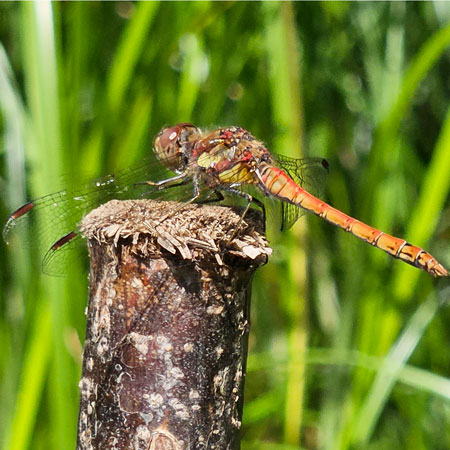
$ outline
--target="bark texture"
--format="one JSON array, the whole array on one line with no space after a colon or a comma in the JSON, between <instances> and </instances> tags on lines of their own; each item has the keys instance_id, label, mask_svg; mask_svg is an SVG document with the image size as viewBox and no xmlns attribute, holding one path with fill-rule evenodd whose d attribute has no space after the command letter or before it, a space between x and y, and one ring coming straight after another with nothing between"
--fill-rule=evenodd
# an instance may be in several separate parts
<instances>
[{"instance_id":1,"label":"bark texture","mask_svg":"<svg viewBox=\"0 0 450 450\"><path fill-rule=\"evenodd\" d=\"M224 207L138 200L124 202L112 201L93 211L83 220L82 231L88 239L91 259L90 286L86 335L83 364L78 432L78 449L239 449L239 431L241 424L247 336L249 329L249 287L255 269L266 262L271 251L263 235L260 215L251 210L243 221L235 238L229 241L240 221L239 212Z\"/></svg>"}]
</instances>

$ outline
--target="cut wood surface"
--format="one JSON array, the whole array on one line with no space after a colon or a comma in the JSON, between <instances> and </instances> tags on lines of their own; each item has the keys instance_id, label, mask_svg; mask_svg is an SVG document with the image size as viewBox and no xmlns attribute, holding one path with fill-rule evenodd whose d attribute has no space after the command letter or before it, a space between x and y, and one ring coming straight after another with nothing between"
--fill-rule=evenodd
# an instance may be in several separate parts
<instances>
[{"instance_id":1,"label":"cut wood surface","mask_svg":"<svg viewBox=\"0 0 450 450\"><path fill-rule=\"evenodd\" d=\"M247 339L249 330L250 283L256 268L266 263L271 251L264 237L261 215L251 209L244 221L240 222L240 210L217 206L184 204L146 200L129 201L112 201L91 212L82 221L82 232L88 239L91 261L89 302L87 314L87 328L83 361L78 436L78 449L234 449L239 447ZM237 226L238 232L230 242Z\"/></svg>"}]
</instances>

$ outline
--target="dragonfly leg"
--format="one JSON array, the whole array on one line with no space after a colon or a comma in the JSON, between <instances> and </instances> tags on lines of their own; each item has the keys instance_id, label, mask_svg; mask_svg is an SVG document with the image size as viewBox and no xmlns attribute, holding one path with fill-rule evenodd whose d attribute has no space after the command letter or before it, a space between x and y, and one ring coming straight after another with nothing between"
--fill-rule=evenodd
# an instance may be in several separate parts
<instances>
[{"instance_id":1,"label":"dragonfly leg","mask_svg":"<svg viewBox=\"0 0 450 450\"><path fill-rule=\"evenodd\" d=\"M252 203L253 203L260 207L262 211L263 215L263 219L264 229L265 230L266 217L266 213L264 204L259 200L251 195L236 188L231 186L221 190L232 193L243 198L248 202L240 218L239 222L231 236L228 241L228 245L235 238L239 231L242 225L242 223ZM224 196L221 194L222 198Z\"/></svg>"},{"instance_id":2,"label":"dragonfly leg","mask_svg":"<svg viewBox=\"0 0 450 450\"><path fill-rule=\"evenodd\" d=\"M248 202L244 211L241 218L243 220L253 202L256 205L260 208L263 215L263 219L264 229L265 231L266 217L266 211L264 203L258 199L247 193L243 192L238 189L232 187L226 190L243 198Z\"/></svg>"},{"instance_id":3,"label":"dragonfly leg","mask_svg":"<svg viewBox=\"0 0 450 450\"><path fill-rule=\"evenodd\" d=\"M183 185L188 179L187 175L183 171L183 173L177 175L173 177L155 182L151 181L147 181L143 182L135 183L134 186L143 185L147 185L156 187L160 188L165 187L173 187Z\"/></svg>"}]
</instances>

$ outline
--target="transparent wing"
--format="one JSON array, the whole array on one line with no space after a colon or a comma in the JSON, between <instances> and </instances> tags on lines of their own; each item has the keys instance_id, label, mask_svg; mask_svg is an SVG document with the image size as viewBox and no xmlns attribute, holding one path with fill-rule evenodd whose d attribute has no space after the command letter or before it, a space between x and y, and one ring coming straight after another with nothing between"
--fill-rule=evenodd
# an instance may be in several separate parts
<instances>
[{"instance_id":1,"label":"transparent wing","mask_svg":"<svg viewBox=\"0 0 450 450\"><path fill-rule=\"evenodd\" d=\"M78 257L80 247L85 246L77 231L79 223L84 215L96 207L112 199L125 199L146 197L153 198L163 198L169 200L184 200L192 197L192 186L180 186L180 188L162 189L146 185L136 184L148 181L158 181L174 175L167 171L161 163L151 156L131 167L120 170L115 174L109 175L92 181L81 186L63 190L47 195L24 205L11 215L4 227L3 236L6 242L16 237L20 240L20 244L28 245L43 256L43 271L48 274L55 275L61 275L66 273L70 260Z\"/></svg>"},{"instance_id":2,"label":"transparent wing","mask_svg":"<svg viewBox=\"0 0 450 450\"><path fill-rule=\"evenodd\" d=\"M292 158L282 155L273 155L278 167L285 171L295 182L310 193L317 197L321 197L325 189L328 172L328 164L326 160L322 158L306 158L300 159ZM282 213L282 221L281 230L289 229L305 212L303 209L282 201L281 207Z\"/></svg>"},{"instance_id":3,"label":"transparent wing","mask_svg":"<svg viewBox=\"0 0 450 450\"><path fill-rule=\"evenodd\" d=\"M113 174L96 179L80 186L63 190L44 196L26 204L15 211L9 218L3 229L3 236L6 242L18 237L21 245L27 245L42 255L42 271L48 275L61 276L66 274L72 260L77 259L86 254L85 244L78 231L79 224L83 216L98 206L112 199L120 200L138 198L145 198L180 201L192 200L194 190L192 180L187 179L181 186L150 186L142 183L147 181L156 182L173 177L174 173L166 169L163 164L152 155L133 166L120 170ZM198 187L202 194L198 202L214 200L206 178L199 181ZM223 188L240 181L241 166L237 166L230 171L230 183L223 183Z\"/></svg>"}]
</instances>

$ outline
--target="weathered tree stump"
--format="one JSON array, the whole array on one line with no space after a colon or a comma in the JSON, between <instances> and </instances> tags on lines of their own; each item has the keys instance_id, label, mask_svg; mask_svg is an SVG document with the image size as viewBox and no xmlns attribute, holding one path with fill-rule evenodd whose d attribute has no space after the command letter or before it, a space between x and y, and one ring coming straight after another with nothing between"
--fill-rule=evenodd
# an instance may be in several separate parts
<instances>
[{"instance_id":1,"label":"weathered tree stump","mask_svg":"<svg viewBox=\"0 0 450 450\"><path fill-rule=\"evenodd\" d=\"M82 220L82 232L88 238L91 261L89 302L87 313L87 329L80 386L81 392L77 449L239 449L239 431L241 424L247 338L249 329L249 286L256 267L265 263L271 251L263 235L260 214L250 210L235 239L228 242L240 220L239 212L224 207L138 200L121 202L112 201L93 211Z\"/></svg>"}]
</instances>

